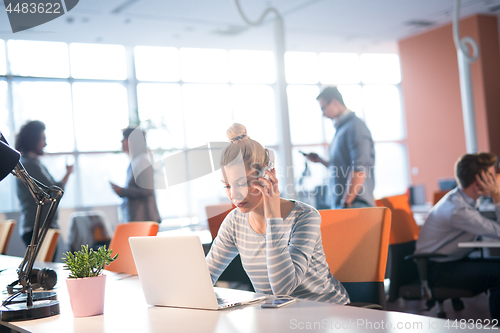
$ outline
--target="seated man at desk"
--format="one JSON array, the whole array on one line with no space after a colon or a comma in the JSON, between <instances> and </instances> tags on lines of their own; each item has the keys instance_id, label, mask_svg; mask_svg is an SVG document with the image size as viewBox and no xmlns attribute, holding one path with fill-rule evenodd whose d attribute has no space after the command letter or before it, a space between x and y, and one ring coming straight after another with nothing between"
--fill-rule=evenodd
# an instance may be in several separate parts
<instances>
[{"instance_id":1,"label":"seated man at desk","mask_svg":"<svg viewBox=\"0 0 500 333\"><path fill-rule=\"evenodd\" d=\"M500 185L497 180L494 167L496 162L496 156L490 153L464 154L455 164L455 176L459 186L445 195L431 210L417 240L415 253L436 253L448 255L447 257L435 259L429 266L429 283L433 286L440 286L453 287L480 292L489 290L489 303L491 318L500 320L500 262L495 262L469 258L472 248L459 248L457 243L474 241L481 235L500 239L500 224L498 218L500 214ZM476 207L479 196L490 196L493 200L498 221L491 220L482 216Z\"/></svg>"}]
</instances>

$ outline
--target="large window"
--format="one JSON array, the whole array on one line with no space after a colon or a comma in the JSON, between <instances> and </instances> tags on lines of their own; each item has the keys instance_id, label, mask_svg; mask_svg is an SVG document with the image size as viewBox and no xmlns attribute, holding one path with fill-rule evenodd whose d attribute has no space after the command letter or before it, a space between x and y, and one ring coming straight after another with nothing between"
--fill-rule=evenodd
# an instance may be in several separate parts
<instances>
[{"instance_id":1,"label":"large window","mask_svg":"<svg viewBox=\"0 0 500 333\"><path fill-rule=\"evenodd\" d=\"M43 77L68 78L69 74L69 68L68 47L66 43L56 42L44 42L16 40L8 40L8 56L11 74L20 76Z\"/></svg>"},{"instance_id":2,"label":"large window","mask_svg":"<svg viewBox=\"0 0 500 333\"><path fill-rule=\"evenodd\" d=\"M7 82L0 78L0 131L6 139L10 142L12 142L12 133L11 129L9 125L10 121L10 117L7 105L7 91L8 87ZM13 189L14 183L12 177L7 177L2 181L0 183L0 212L12 210L14 204ZM0 72L1 68L2 54L0 54ZM0 39L0 50L2 47L3 43Z\"/></svg>"},{"instance_id":3,"label":"large window","mask_svg":"<svg viewBox=\"0 0 500 333\"><path fill-rule=\"evenodd\" d=\"M136 76L138 80L149 81L170 81L175 82L180 80L179 53L177 48L165 47L150 47L140 46L135 48L135 62Z\"/></svg>"},{"instance_id":4,"label":"large window","mask_svg":"<svg viewBox=\"0 0 500 333\"><path fill-rule=\"evenodd\" d=\"M70 84L68 82L15 80L12 85L13 99L13 109L15 129L16 133L25 122L29 120L40 120L45 123L47 133L52 135L47 136L47 143L46 152L52 153L63 152L71 152L74 150L73 129L73 119Z\"/></svg>"},{"instance_id":5,"label":"large window","mask_svg":"<svg viewBox=\"0 0 500 333\"><path fill-rule=\"evenodd\" d=\"M181 79L185 82L208 83L225 83L229 81L229 65L226 50L208 49L196 49L184 48L180 50Z\"/></svg>"},{"instance_id":6,"label":"large window","mask_svg":"<svg viewBox=\"0 0 500 333\"><path fill-rule=\"evenodd\" d=\"M121 148L121 129L126 128L129 123L127 99L127 93L126 89L122 84L116 83L98 83L78 82L73 84L73 106L75 122L75 138L77 145L79 151L119 151Z\"/></svg>"},{"instance_id":7,"label":"large window","mask_svg":"<svg viewBox=\"0 0 500 333\"><path fill-rule=\"evenodd\" d=\"M273 53L265 51L191 49L155 48L141 46L134 49L136 71L138 83L137 87L138 115L144 128L148 128L148 146L153 150L155 162L167 160L182 152L189 151L195 154L197 148L211 142L227 142L226 131L233 121L245 124L250 135L263 144L270 146L278 145L276 129L275 100L273 85L275 78ZM226 200L221 181L221 171L217 170L187 182L157 190L157 200L159 204L160 213L163 218L177 218L189 217L190 222L205 219L204 206ZM164 177L160 171L157 176ZM156 68L160 69L158 74Z\"/></svg>"},{"instance_id":8,"label":"large window","mask_svg":"<svg viewBox=\"0 0 500 333\"><path fill-rule=\"evenodd\" d=\"M231 86L231 98L234 121L245 125L248 131L252 136L256 140L262 144L268 146L274 146L278 144L277 138L276 125L274 93L273 89L269 86L263 85L247 85L240 84Z\"/></svg>"},{"instance_id":9,"label":"large window","mask_svg":"<svg viewBox=\"0 0 500 333\"><path fill-rule=\"evenodd\" d=\"M186 139L187 148L193 148L204 144L210 141L226 141L225 133L232 120L230 88L228 85L218 84L203 85L197 84L185 84L182 89L183 109L184 118L191 121L185 121Z\"/></svg>"},{"instance_id":10,"label":"large window","mask_svg":"<svg viewBox=\"0 0 500 333\"><path fill-rule=\"evenodd\" d=\"M227 141L226 130L233 121L245 124L250 136L263 144L276 150L278 161L283 144L278 136L274 85L276 78L273 52L267 51L207 49L138 46L128 52L122 45L110 45L10 40L6 42L0 40L0 129L10 142L14 143L14 135L27 120L39 119L46 123L47 147L43 161L55 179L62 179L66 164L75 164L75 172L68 183L61 206L66 207L81 207L119 204L122 200L112 192L108 182L124 185L129 159L121 150L121 130L137 120L147 132L148 144L158 168L155 176L164 179L163 162L182 152L196 149L210 142ZM299 190L312 191L327 180L326 168L310 162L305 173L305 160L300 151L315 152L326 157L328 145L335 133L331 122L322 117L316 98L323 84L337 84L348 107L367 123L376 142L376 195L396 194L405 190L408 184L405 137L399 87L400 77L398 55L335 53L290 52L285 55L285 62L295 184ZM157 200L162 218L196 222L205 218L204 206L224 200L225 194L220 182L220 172L216 171L184 183L157 190ZM18 209L14 194L15 182L11 176L0 184L0 211L13 211Z\"/></svg>"},{"instance_id":11,"label":"large window","mask_svg":"<svg viewBox=\"0 0 500 333\"><path fill-rule=\"evenodd\" d=\"M321 53L318 58L320 71L320 82L324 84L356 84L360 82L360 72L359 57L357 54L343 53Z\"/></svg>"},{"instance_id":12,"label":"large window","mask_svg":"<svg viewBox=\"0 0 500 333\"><path fill-rule=\"evenodd\" d=\"M123 80L127 78L127 72L125 47L118 45L105 45L70 43L71 77L79 79L94 79Z\"/></svg>"},{"instance_id":13,"label":"large window","mask_svg":"<svg viewBox=\"0 0 500 333\"><path fill-rule=\"evenodd\" d=\"M228 54L229 59L230 77L231 82L236 83L259 83L270 84L274 83L275 79L274 57L272 52L253 51L235 50L231 50Z\"/></svg>"},{"instance_id":14,"label":"large window","mask_svg":"<svg viewBox=\"0 0 500 333\"><path fill-rule=\"evenodd\" d=\"M308 163L308 171L305 173L305 157L298 151L315 152L328 159L328 145L331 141L335 132L331 121L321 117L322 113L316 99L322 85L337 85L344 98L346 106L364 120L371 132L375 143L376 160L375 165L375 196L380 198L384 196L404 193L409 185L409 177L407 170L406 136L401 105L399 84L401 79L399 57L393 54L370 54L328 53L290 52L285 57L288 100L289 104L291 135L293 150L292 154L296 184L299 192L310 192L323 185L328 183L325 167L312 163Z\"/></svg>"},{"instance_id":15,"label":"large window","mask_svg":"<svg viewBox=\"0 0 500 333\"><path fill-rule=\"evenodd\" d=\"M186 145L185 139L184 120L182 109L182 101L181 86L177 84L153 83L139 83L137 90L139 116L141 121L148 129L148 145L152 150L162 149L166 150L177 149L183 149Z\"/></svg>"},{"instance_id":16,"label":"large window","mask_svg":"<svg viewBox=\"0 0 500 333\"><path fill-rule=\"evenodd\" d=\"M0 130L7 139L11 139L11 133L9 124L10 122L10 116L8 108L7 101L8 85L6 81L0 78Z\"/></svg>"},{"instance_id":17,"label":"large window","mask_svg":"<svg viewBox=\"0 0 500 333\"><path fill-rule=\"evenodd\" d=\"M6 61L5 46L5 42L2 40L0 40L0 75L5 75L6 73Z\"/></svg>"},{"instance_id":18,"label":"large window","mask_svg":"<svg viewBox=\"0 0 500 333\"><path fill-rule=\"evenodd\" d=\"M69 178L61 204L62 208L119 204L120 200L112 191L109 185L109 180L124 186L128 158L123 154L117 154L121 149L121 130L129 125L129 105L127 89L125 87L127 75L125 48L119 45L68 44L59 42L50 42L10 40L5 43L0 40L0 128L11 144L14 144L15 134L27 120L42 120L46 126L46 155L42 157L42 162L46 165L54 179L59 180L64 176L67 164L75 164L74 174ZM0 190L3 198L0 202L0 211L4 212L17 210L18 204L14 197L15 180L8 176L0 185ZM8 102L9 87L13 101Z\"/></svg>"}]
</instances>

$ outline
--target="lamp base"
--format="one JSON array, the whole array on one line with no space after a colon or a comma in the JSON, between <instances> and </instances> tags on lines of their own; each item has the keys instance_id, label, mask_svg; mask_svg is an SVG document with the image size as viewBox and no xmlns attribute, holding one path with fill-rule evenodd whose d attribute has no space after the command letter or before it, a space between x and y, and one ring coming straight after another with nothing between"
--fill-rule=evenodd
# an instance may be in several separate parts
<instances>
[{"instance_id":1,"label":"lamp base","mask_svg":"<svg viewBox=\"0 0 500 333\"><path fill-rule=\"evenodd\" d=\"M44 300L57 300L57 296L56 292L33 292L33 302ZM20 294L10 301L9 304L20 303L26 303L27 299L26 294Z\"/></svg>"},{"instance_id":2,"label":"lamp base","mask_svg":"<svg viewBox=\"0 0 500 333\"><path fill-rule=\"evenodd\" d=\"M16 303L5 306L0 307L0 320L5 321L16 321L36 319L43 318L59 314L60 313L59 302L54 300L42 300L40 301L34 301L32 306L28 307L25 303Z\"/></svg>"}]
</instances>

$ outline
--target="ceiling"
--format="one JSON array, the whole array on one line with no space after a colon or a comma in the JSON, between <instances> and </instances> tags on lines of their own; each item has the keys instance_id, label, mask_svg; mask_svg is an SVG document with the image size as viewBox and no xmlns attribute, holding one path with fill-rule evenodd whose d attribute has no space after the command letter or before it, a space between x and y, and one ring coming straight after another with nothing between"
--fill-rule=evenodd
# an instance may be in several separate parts
<instances>
[{"instance_id":1,"label":"ceiling","mask_svg":"<svg viewBox=\"0 0 500 333\"><path fill-rule=\"evenodd\" d=\"M66 14L50 22L22 32L12 33L6 12L0 10L0 39L21 39L116 44L131 46L140 45L188 47L204 47L234 49L274 49L272 15L259 28L248 27L240 17L232 0L80 0L77 6ZM244 12L249 18L256 20L267 7L275 7L284 18L287 50L295 51L336 52L397 52L397 41L451 22L454 0L239 0ZM462 0L461 18L478 13L500 16L500 0Z\"/></svg>"}]
</instances>

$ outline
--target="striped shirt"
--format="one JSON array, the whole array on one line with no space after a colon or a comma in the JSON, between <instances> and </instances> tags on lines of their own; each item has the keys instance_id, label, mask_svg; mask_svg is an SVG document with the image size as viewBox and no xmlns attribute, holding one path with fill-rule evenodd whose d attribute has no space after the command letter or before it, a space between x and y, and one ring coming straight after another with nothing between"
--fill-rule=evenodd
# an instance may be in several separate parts
<instances>
[{"instance_id":1,"label":"striped shirt","mask_svg":"<svg viewBox=\"0 0 500 333\"><path fill-rule=\"evenodd\" d=\"M320 230L321 218L317 210L310 206L295 200L294 206L284 219L280 218L271 218L266 220L266 234L256 233L249 225L248 216L235 209L228 214L221 226L211 249L206 258L213 284L218 279L220 275L236 255L240 254L243 266L251 281L256 292L277 295L288 295L303 299L342 304L349 303L349 297L344 287L330 272L323 249Z\"/></svg>"}]
</instances>

